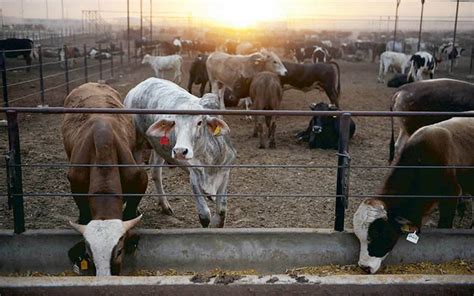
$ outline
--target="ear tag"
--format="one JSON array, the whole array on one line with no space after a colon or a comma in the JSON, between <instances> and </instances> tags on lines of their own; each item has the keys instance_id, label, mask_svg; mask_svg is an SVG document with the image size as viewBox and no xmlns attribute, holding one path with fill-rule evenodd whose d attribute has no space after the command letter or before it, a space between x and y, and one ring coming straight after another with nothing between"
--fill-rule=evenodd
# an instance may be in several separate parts
<instances>
[{"instance_id":1,"label":"ear tag","mask_svg":"<svg viewBox=\"0 0 474 296\"><path fill-rule=\"evenodd\" d=\"M86 259L83 259L80 263L80 269L83 270L87 270L88 268L88 263Z\"/></svg>"},{"instance_id":2,"label":"ear tag","mask_svg":"<svg viewBox=\"0 0 474 296\"><path fill-rule=\"evenodd\" d=\"M410 233L408 234L406 240L414 244L418 244L417 243L419 239L419 236L416 235L416 231L412 233Z\"/></svg>"},{"instance_id":3,"label":"ear tag","mask_svg":"<svg viewBox=\"0 0 474 296\"><path fill-rule=\"evenodd\" d=\"M214 131L213 135L216 136L220 136L221 134L221 127L219 126L217 126Z\"/></svg>"},{"instance_id":4,"label":"ear tag","mask_svg":"<svg viewBox=\"0 0 474 296\"><path fill-rule=\"evenodd\" d=\"M410 226L408 224L404 224L401 228L401 231L404 233L410 233Z\"/></svg>"},{"instance_id":5,"label":"ear tag","mask_svg":"<svg viewBox=\"0 0 474 296\"><path fill-rule=\"evenodd\" d=\"M165 136L161 137L160 140L160 144L163 145L169 145L169 139L166 135L165 133Z\"/></svg>"}]
</instances>

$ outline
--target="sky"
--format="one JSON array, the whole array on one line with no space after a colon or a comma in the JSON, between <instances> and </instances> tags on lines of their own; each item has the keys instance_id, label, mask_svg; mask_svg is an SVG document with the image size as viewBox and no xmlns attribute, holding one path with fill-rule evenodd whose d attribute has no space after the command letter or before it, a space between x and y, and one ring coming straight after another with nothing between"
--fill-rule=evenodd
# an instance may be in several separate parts
<instances>
[{"instance_id":1,"label":"sky","mask_svg":"<svg viewBox=\"0 0 474 296\"><path fill-rule=\"evenodd\" d=\"M256 20L263 21L286 18L294 19L314 17L327 18L375 18L393 16L395 12L396 0L368 0L364 1L358 0L182 0L178 1L164 0L153 0L153 14L177 15L185 17L190 15L194 17L221 22L237 26L248 24ZM0 6L4 16L21 16L21 5L23 1L23 13L26 18L47 18L46 8L48 7L48 18L61 18L61 1L64 1L65 17L80 19L82 10L96 10L100 8L105 19L125 16L127 0L0 0ZM450 18L454 16L456 4L454 0L425 0L425 18ZM418 18L420 13L420 0L401 0L399 15L403 18ZM460 17L474 19L474 0L462 0L460 7ZM140 0L130 0L132 15L138 13L140 6ZM143 0L143 12L148 16L150 0Z\"/></svg>"}]
</instances>

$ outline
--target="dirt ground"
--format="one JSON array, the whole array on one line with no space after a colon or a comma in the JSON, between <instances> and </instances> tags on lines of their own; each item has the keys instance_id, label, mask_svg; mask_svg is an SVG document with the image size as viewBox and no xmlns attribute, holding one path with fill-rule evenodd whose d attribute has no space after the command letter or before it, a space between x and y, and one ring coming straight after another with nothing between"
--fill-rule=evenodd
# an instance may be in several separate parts
<instances>
[{"instance_id":1,"label":"dirt ground","mask_svg":"<svg viewBox=\"0 0 474 296\"><path fill-rule=\"evenodd\" d=\"M278 198L265 196L273 194L289 194L334 195L336 190L336 169L287 169L257 169L237 168L232 170L229 185L229 194L247 194L264 195L257 197L230 197L228 201L228 212L226 227L285 227L334 228L335 197L325 197L299 198L288 196ZM336 150L310 150L307 146L296 141L295 134L307 127L309 117L280 117L277 122L277 149L258 150L257 139L251 137L253 123L246 120L241 116L226 116L226 120L231 128L231 139L238 153L236 164L307 164L337 166ZM164 169L164 186L167 193L189 195L169 198L176 216L167 216L162 213L156 197L144 197L139 209L144 215L140 228L192 228L200 226L189 182L184 173L178 169ZM60 129L62 115L20 114L21 155L23 164L48 163L66 163L67 159L62 144ZM340 102L344 110L388 110L391 94L395 91L375 81L379 64L340 62L342 95ZM357 125L356 133L349 145L353 165L387 165L390 122L388 118L359 118L354 119ZM69 220L77 220L78 212L71 197L55 197L47 196L31 197L25 196L25 203L26 229L51 228L67 228ZM69 193L69 188L65 168L41 168L23 167L23 182L25 195L29 193ZM350 172L350 195L367 195L376 194L388 169L360 169L352 168ZM124 97L131 88L141 81L153 75L153 71L147 65L116 70L114 79L110 82ZM309 103L328 100L325 94L315 90L307 93L294 90L285 91L282 108L288 110L308 110ZM0 172L0 229L11 229L13 225L12 211L8 209L6 194L6 174L4 168ZM65 93L64 88L60 88L46 94L46 103L52 106L61 106ZM352 214L362 199L351 198L346 214L345 227L352 228ZM38 85L33 83L29 86L13 91L11 98L39 91ZM5 154L8 148L6 127L0 130L0 154ZM464 59L455 77L459 79L466 79L469 60ZM12 106L36 106L39 102L38 96L18 102ZM181 86L187 85L190 58L185 58L185 74ZM471 214L462 223L456 222L457 228L470 224ZM155 192L153 182L150 177L148 192ZM9 83L20 77L25 73L16 73ZM446 72L440 71L437 77L447 77ZM73 79L79 79L81 73L76 73ZM194 86L194 93L198 95L198 87ZM97 75L89 80L97 80Z\"/></svg>"}]
</instances>

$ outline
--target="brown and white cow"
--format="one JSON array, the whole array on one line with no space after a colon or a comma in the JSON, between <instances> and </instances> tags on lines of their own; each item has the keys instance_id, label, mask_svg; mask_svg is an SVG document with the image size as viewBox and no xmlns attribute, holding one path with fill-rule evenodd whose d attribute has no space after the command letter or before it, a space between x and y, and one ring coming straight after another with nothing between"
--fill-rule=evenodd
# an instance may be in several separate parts
<instances>
[{"instance_id":1,"label":"brown and white cow","mask_svg":"<svg viewBox=\"0 0 474 296\"><path fill-rule=\"evenodd\" d=\"M474 155L471 150L474 145L474 118L453 118L448 120L420 128L409 139L400 157L396 163L397 167L392 169L381 190L380 195L385 197L363 200L353 217L354 232L360 242L359 266L371 273L377 272L383 261L396 244L400 236L404 233L416 233L427 221L428 216L438 207L440 214L438 227L451 229L458 199L454 196L474 194L474 169L459 169L452 166L474 166ZM398 166L432 166L437 168L402 168Z\"/></svg>"},{"instance_id":2,"label":"brown and white cow","mask_svg":"<svg viewBox=\"0 0 474 296\"><path fill-rule=\"evenodd\" d=\"M86 252L93 260L97 276L116 275L120 273L124 246L128 231L140 221L141 217L137 215L137 208L143 194L147 187L148 178L145 169L136 167L121 167L75 166L70 168L67 174L73 194L88 194L92 196L73 196L79 210L79 224L70 222L73 228L82 234L85 240ZM137 165L132 155L136 148L135 137L135 129L131 115L115 114L65 114L62 125L62 132L64 145L70 164L101 165ZM123 108L120 96L116 91L107 85L94 83L87 83L73 90L65 100L64 107L69 108ZM122 209L125 202L126 208Z\"/></svg>"},{"instance_id":3,"label":"brown and white cow","mask_svg":"<svg viewBox=\"0 0 474 296\"><path fill-rule=\"evenodd\" d=\"M450 79L433 79L404 85L398 89L391 99L392 103L391 108L392 111L435 111L458 112L474 110L474 84L462 81ZM394 139L394 123L392 117L392 132L390 146L390 161L392 161L402 150L406 141L415 131L421 127L445 120L449 119L449 117L441 116L431 116L427 117L399 117L400 129L396 143Z\"/></svg>"},{"instance_id":4,"label":"brown and white cow","mask_svg":"<svg viewBox=\"0 0 474 296\"><path fill-rule=\"evenodd\" d=\"M224 101L223 101L225 89L227 86L231 91L235 83L240 77L251 78L261 71L269 71L277 74L281 76L286 76L288 72L284 65L275 53L265 50L261 51L250 55L231 55L221 52L215 52L210 55L207 60L206 63L209 79L212 88L212 92L219 95L221 106L221 108L225 109Z\"/></svg>"}]
</instances>

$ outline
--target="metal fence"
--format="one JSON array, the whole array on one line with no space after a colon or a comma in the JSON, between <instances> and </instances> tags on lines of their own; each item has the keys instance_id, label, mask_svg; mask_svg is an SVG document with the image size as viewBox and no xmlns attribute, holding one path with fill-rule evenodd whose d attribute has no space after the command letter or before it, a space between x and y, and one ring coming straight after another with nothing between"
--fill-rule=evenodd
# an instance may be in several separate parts
<instances>
[{"instance_id":1,"label":"metal fence","mask_svg":"<svg viewBox=\"0 0 474 296\"><path fill-rule=\"evenodd\" d=\"M334 195L298 194L253 194L244 193L226 194L226 196L239 197L290 197L335 198L335 216L334 229L339 232L344 230L345 213L349 202L349 198L374 198L378 197L391 198L396 198L400 196L386 196L361 194L352 196L349 191L350 169L386 169L393 168L397 166L352 166L349 150L349 134L351 117L386 117L435 116L458 117L474 117L474 113L442 112L387 112L365 111L290 111L286 110L274 111L199 110L153 110L131 109L69 108L26 108L18 107L16 108L0 108L0 112L6 113L8 122L8 129L9 149L6 158L6 167L8 188L7 193L9 206L13 210L14 232L19 234L25 231L25 224L23 200L23 196L37 197L42 196L46 197L53 196L94 196L87 194L75 194L64 192L23 192L22 177L22 167L44 167L48 168L55 167L65 168L72 167L121 167L129 166L150 167L168 167L171 165L147 165L143 164L135 165L70 164L66 163L37 163L23 164L21 160L21 151L18 118L19 113L63 114L68 113L132 114L166 114L189 115L226 115L230 116L243 115L310 116L322 115L339 117L340 125L339 141L337 156L338 162L337 166L306 165L267 165L253 164L180 166L184 167L224 167L234 169L246 168L261 169L273 169L277 168L298 169L308 168L315 169L337 169L337 177ZM432 169L445 167L441 166L404 166L399 168L407 169L412 168ZM460 198L457 196L434 196L422 195L412 197L423 198ZM474 169L470 166L448 166L452 168ZM166 196L186 196L186 194L166 194ZM160 196L160 194L145 194L142 196Z\"/></svg>"}]
</instances>

